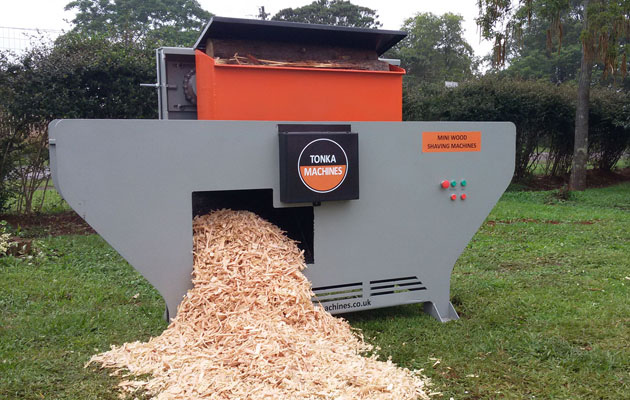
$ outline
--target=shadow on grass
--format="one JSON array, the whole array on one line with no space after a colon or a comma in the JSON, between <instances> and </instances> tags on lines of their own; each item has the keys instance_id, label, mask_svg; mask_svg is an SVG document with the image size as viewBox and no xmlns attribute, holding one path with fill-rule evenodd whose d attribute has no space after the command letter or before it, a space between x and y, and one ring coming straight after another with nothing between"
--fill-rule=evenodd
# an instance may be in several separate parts
<instances>
[{"instance_id":1,"label":"shadow on grass","mask_svg":"<svg viewBox=\"0 0 630 400\"><path fill-rule=\"evenodd\" d=\"M410 304L390 307L349 313L337 314L341 317L347 320L351 323L358 322L368 322L382 320L400 319L431 318L428 314L424 313L422 303L418 303L414 304Z\"/></svg>"}]
</instances>

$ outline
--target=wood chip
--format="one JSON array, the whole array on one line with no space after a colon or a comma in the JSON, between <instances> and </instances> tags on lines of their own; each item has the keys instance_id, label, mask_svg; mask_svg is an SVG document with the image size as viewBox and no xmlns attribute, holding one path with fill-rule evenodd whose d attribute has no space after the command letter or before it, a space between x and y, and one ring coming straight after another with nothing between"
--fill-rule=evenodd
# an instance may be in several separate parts
<instances>
[{"instance_id":1,"label":"wood chip","mask_svg":"<svg viewBox=\"0 0 630 400\"><path fill-rule=\"evenodd\" d=\"M301 272L305 267L303 254L292 240L288 239L279 228L246 211L221 210L193 219L194 255L193 287L182 300L176 317L161 335L145 343L135 342L112 347L110 351L93 356L86 366L94 364L113 369L117 376L126 375L119 386L122 393L133 394L145 393L157 399L429 399L425 391L429 382L424 376L396 366L390 360L380 362L374 348L364 341L360 331L354 329L344 320L333 316L310 301L313 296L310 284Z\"/></svg>"},{"instance_id":2,"label":"wood chip","mask_svg":"<svg viewBox=\"0 0 630 400\"><path fill-rule=\"evenodd\" d=\"M347 62L307 60L301 61L284 61L259 59L252 55L241 56L236 52L232 58L215 58L215 63L221 65L261 65L277 67L302 68L314 68L337 69L362 70L370 70L375 69L373 64L377 63L384 64L384 62L380 61Z\"/></svg>"}]
</instances>

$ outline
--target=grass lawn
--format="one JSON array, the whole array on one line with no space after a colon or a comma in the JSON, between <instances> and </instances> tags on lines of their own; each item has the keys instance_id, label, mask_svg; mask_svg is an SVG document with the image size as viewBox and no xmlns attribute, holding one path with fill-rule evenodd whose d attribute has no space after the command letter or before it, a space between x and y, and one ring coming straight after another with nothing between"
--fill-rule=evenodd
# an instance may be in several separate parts
<instances>
[{"instance_id":1,"label":"grass lawn","mask_svg":"<svg viewBox=\"0 0 630 400\"><path fill-rule=\"evenodd\" d=\"M400 307L345 315L354 326L362 329L369 341L381 347L382 356L411 369L423 368L433 380L433 391L443 393L434 398L477 399L630 399L630 183L573 194L568 201L557 200L553 192L506 192L458 261L452 278L452 300L462 319L442 325L421 312L418 305ZM5 257L0 263L0 399L117 399L116 380L103 371L82 367L91 355L126 341L143 340L160 333L167 325L162 321L163 303L155 291L97 235L46 237L35 242L40 254L29 258Z\"/></svg>"}]
</instances>

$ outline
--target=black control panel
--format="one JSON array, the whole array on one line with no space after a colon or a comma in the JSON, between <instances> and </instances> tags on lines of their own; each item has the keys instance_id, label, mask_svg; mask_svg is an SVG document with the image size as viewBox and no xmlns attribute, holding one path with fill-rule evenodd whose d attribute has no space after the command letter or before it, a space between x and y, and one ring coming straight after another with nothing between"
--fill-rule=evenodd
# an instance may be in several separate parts
<instances>
[{"instance_id":1,"label":"black control panel","mask_svg":"<svg viewBox=\"0 0 630 400\"><path fill-rule=\"evenodd\" d=\"M359 171L358 134L351 132L351 125L296 125L279 125L280 173L280 198L282 202L315 202L359 199Z\"/></svg>"}]
</instances>

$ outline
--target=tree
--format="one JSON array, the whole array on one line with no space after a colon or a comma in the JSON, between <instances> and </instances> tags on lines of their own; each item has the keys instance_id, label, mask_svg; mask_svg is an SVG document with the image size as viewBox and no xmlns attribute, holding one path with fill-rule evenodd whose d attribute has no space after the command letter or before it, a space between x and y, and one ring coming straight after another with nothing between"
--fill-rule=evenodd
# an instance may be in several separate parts
<instances>
[{"instance_id":1,"label":"tree","mask_svg":"<svg viewBox=\"0 0 630 400\"><path fill-rule=\"evenodd\" d=\"M408 33L407 37L397 45L391 56L401 59L401 63L407 71L407 76L411 83L456 81L461 81L472 77L475 66L474 54L472 48L463 37L463 31L462 27L463 17L451 13L447 13L441 16L437 16L431 13L419 13L415 17L407 19L401 29Z\"/></svg>"},{"instance_id":2,"label":"tree","mask_svg":"<svg viewBox=\"0 0 630 400\"><path fill-rule=\"evenodd\" d=\"M494 40L494 60L498 65L505 62L508 44L511 38L520 34L531 20L533 15L537 15L551 22L548 31L549 42L555 37L561 44L563 35L563 23L571 13L582 16L583 28L580 35L581 43L581 57L576 110L573 160L569 186L570 190L584 190L586 186L586 165L588 158L588 122L590 89L594 64L599 61L606 72L614 74L619 69L624 77L627 69L627 54L630 50L623 40L630 38L630 0L584 0L580 1L564 0L520 0L514 5L511 0L478 0L480 16L477 20L483 37Z\"/></svg>"},{"instance_id":3,"label":"tree","mask_svg":"<svg viewBox=\"0 0 630 400\"><path fill-rule=\"evenodd\" d=\"M297 8L287 8L279 11L271 20L332 25L366 28L379 28L382 24L377 19L376 11L365 7L354 5L350 1L338 0L317 0L309 5Z\"/></svg>"},{"instance_id":4,"label":"tree","mask_svg":"<svg viewBox=\"0 0 630 400\"><path fill-rule=\"evenodd\" d=\"M142 40L156 41L161 45L180 46L192 46L204 26L213 14L202 9L197 0L75 0L70 2L65 6L65 10L76 10L77 14L72 21L74 25L73 31L91 34L101 34L129 44Z\"/></svg>"},{"instance_id":5,"label":"tree","mask_svg":"<svg viewBox=\"0 0 630 400\"><path fill-rule=\"evenodd\" d=\"M579 15L568 15L562 26L562 43L555 39L550 42L549 27L553 22L547 20L542 20L538 15L533 15L531 20L518 38L513 37L506 56L509 66L504 73L509 76L521 79L543 79L555 84L559 84L577 79L580 67L581 49L580 36L583 24Z\"/></svg>"}]
</instances>

